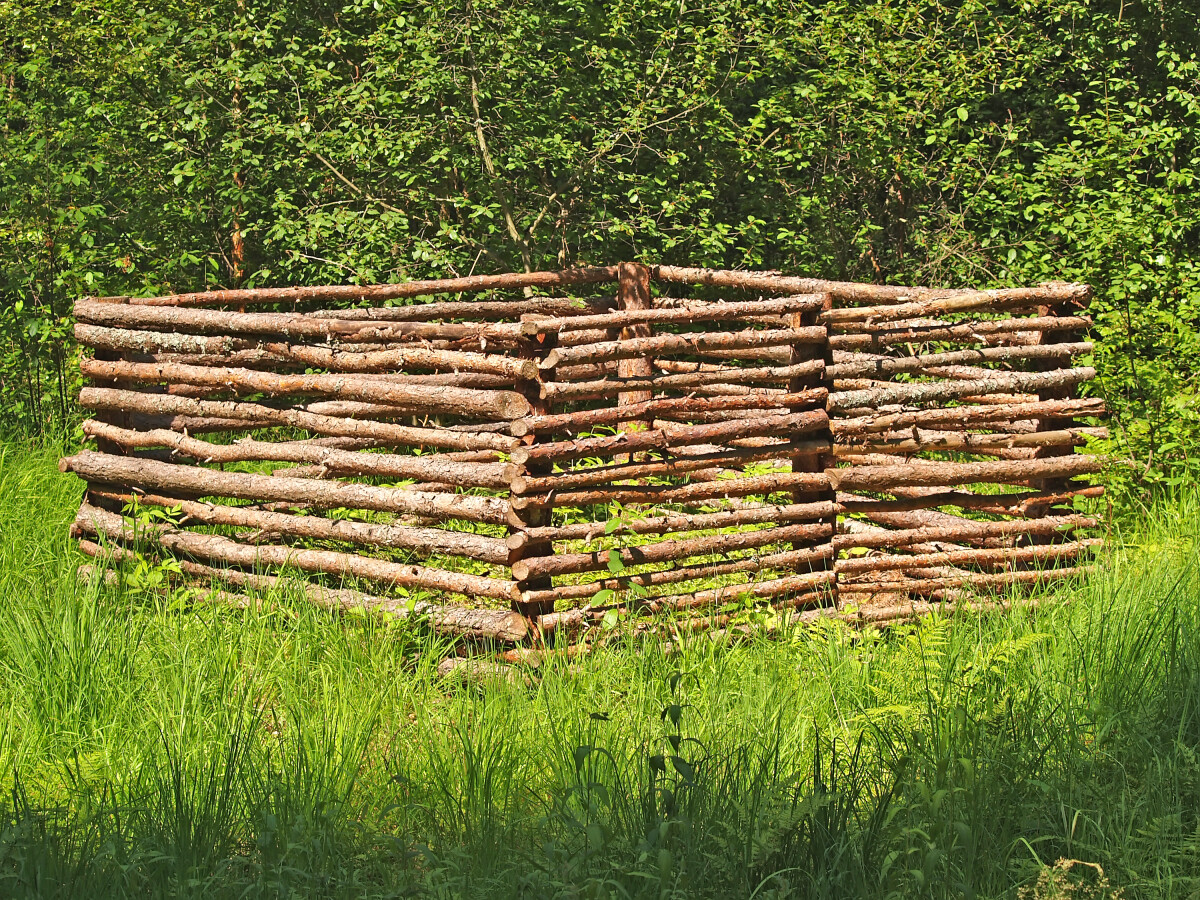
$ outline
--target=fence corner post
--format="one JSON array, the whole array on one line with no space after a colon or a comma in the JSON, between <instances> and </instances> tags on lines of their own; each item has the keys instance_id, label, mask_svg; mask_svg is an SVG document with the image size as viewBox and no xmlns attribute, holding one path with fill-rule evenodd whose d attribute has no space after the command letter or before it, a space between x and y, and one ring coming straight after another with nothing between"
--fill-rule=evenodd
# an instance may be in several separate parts
<instances>
[{"instance_id":1,"label":"fence corner post","mask_svg":"<svg viewBox=\"0 0 1200 900\"><path fill-rule=\"evenodd\" d=\"M809 390L825 388L825 398L818 407L828 414L829 408L828 398L832 391L832 381L827 373L833 361L828 325L822 313L832 307L832 294L825 293L820 309L792 314L788 318L789 327L794 329L824 327L824 339L818 343L798 343L792 345L789 360L791 365L820 360L823 364L820 370L812 374L792 378L787 385L789 393L794 394ZM789 444L795 447L817 441L824 446L820 449L793 453L790 458L792 473L822 473L835 464L833 452L833 438L830 426L827 421L824 429L789 439ZM810 563L809 570L813 572L835 571L835 563L832 547L833 533L827 538L792 543L793 550L813 549L827 542L830 546L830 554ZM793 491L791 499L793 504L826 502L832 504L836 501L836 491L830 486L820 491ZM836 512L831 511L828 516L822 516L814 521L828 524L836 534ZM837 584L835 575L826 588L829 596L837 606ZM813 403L801 403L789 407L790 412L799 412L813 408Z\"/></svg>"},{"instance_id":2,"label":"fence corner post","mask_svg":"<svg viewBox=\"0 0 1200 900\"><path fill-rule=\"evenodd\" d=\"M521 338L519 349L520 357L538 362L537 375L532 379L523 378L517 381L516 388L529 402L532 416L546 415L550 410L550 402L543 397L542 388L545 382L554 380L554 368L542 368L541 364L557 344L557 333L540 332L535 335ZM542 527L552 523L553 507L528 506L517 502L514 493L509 491L508 531L510 538L530 528ZM533 620L541 614L552 611L553 603L530 603L524 599L530 591L544 591L551 587L551 580L547 575L522 579L514 578L515 584L514 610ZM553 554L552 542L510 542L509 567L520 560ZM533 458L522 464L517 474L523 476L541 477L551 474L553 462ZM526 445L538 443L539 435L536 428L522 439ZM537 320L533 317L522 315L522 321Z\"/></svg>"},{"instance_id":3,"label":"fence corner post","mask_svg":"<svg viewBox=\"0 0 1200 900\"><path fill-rule=\"evenodd\" d=\"M618 308L622 311L648 310L652 308L649 267L639 263L624 262L618 266ZM652 357L648 356L618 360L617 373L619 378L652 378L654 373ZM620 330L619 340L652 337L652 326L648 323L627 325ZM618 403L623 406L651 400L653 391L630 391L619 393ZM626 424L628 431L653 428L652 421L643 420L635 425L632 421Z\"/></svg>"}]
</instances>

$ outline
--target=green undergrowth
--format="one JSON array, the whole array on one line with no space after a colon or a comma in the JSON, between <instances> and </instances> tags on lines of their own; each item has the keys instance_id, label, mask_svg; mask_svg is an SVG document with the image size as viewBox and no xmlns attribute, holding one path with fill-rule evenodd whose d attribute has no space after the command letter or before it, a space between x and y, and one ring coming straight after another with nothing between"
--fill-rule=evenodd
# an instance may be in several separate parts
<instances>
[{"instance_id":1,"label":"green undergrowth","mask_svg":"<svg viewBox=\"0 0 1200 900\"><path fill-rule=\"evenodd\" d=\"M77 556L66 536L78 488L55 470L53 451L0 445L0 753L0 896L377 897L1195 897L1200 887L1200 576L1195 561L1200 499L1189 494L1131 516L1116 531L1096 576L1034 609L935 618L885 632L856 632L834 624L729 646L698 636L673 651L631 639L594 655L496 677L439 679L435 669L449 649L418 626L313 610L283 594L246 610L181 605L145 591L76 584Z\"/></svg>"}]
</instances>

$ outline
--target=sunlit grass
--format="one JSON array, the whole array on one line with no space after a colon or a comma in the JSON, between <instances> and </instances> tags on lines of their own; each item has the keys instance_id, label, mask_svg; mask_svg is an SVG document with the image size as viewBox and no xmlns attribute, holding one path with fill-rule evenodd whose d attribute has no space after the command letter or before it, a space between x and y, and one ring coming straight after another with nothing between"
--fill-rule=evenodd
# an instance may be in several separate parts
<instances>
[{"instance_id":1,"label":"sunlit grass","mask_svg":"<svg viewBox=\"0 0 1200 900\"><path fill-rule=\"evenodd\" d=\"M483 680L436 677L446 647L414 625L312 610L285 591L245 610L200 606L74 580L78 558L65 533L78 501L77 483L54 470L55 452L0 446L0 757L7 782L0 834L0 896L311 896L680 897L1014 896L1060 857L1097 862L1128 897L1192 897L1200 887L1200 579L1195 560L1200 508L1192 494L1128 517L1091 580L1012 613L960 614L890 631L859 633L834 624L729 647L699 635L673 650L629 639L599 654Z\"/></svg>"}]
</instances>

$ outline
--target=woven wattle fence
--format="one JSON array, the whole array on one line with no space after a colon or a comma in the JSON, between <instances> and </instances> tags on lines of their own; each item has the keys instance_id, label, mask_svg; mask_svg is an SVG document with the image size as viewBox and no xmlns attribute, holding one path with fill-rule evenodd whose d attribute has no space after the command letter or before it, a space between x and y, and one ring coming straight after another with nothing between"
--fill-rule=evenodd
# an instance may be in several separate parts
<instances>
[{"instance_id":1,"label":"woven wattle fence","mask_svg":"<svg viewBox=\"0 0 1200 900\"><path fill-rule=\"evenodd\" d=\"M829 282L776 274L626 265L385 285L216 291L151 298L87 298L76 303L76 336L90 349L80 403L94 414L83 429L96 446L61 462L89 484L74 527L84 553L107 559L173 555L185 575L228 599L271 588L286 569L314 603L422 614L439 630L515 644L639 613L688 613L709 626L756 604L810 617L832 609L880 618L907 604L1012 590L1079 573L1095 540L1085 535L1097 522L1073 510L1103 489L1073 479L1099 471L1100 459L1074 450L1104 429L1079 424L1104 413L1101 402L1076 396L1095 370L1071 365L1092 346L1082 341L1089 288L1063 282L1008 290L938 290Z\"/></svg>"}]
</instances>

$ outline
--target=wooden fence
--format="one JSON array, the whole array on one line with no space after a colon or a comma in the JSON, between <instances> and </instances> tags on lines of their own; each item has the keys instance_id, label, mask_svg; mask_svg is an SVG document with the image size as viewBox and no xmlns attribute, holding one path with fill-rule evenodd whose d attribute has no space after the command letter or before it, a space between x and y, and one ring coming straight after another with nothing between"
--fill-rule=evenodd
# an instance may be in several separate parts
<instances>
[{"instance_id":1,"label":"wooden fence","mask_svg":"<svg viewBox=\"0 0 1200 900\"><path fill-rule=\"evenodd\" d=\"M1071 362L1085 353L1087 286L1056 283L1021 289L952 291L830 282L776 274L624 265L384 285L216 291L151 298L88 298L76 303L76 336L95 353L83 363L85 433L97 446L61 461L89 484L74 526L84 552L101 558L170 553L187 576L233 597L274 585L280 570L306 574L301 587L315 603L421 613L442 631L516 643L555 632L573 632L635 612L691 612L710 625L754 604L783 609L881 609L1013 589L1078 573L1096 539L1085 535L1097 523L1074 509L1103 490L1072 479L1099 471L1100 458L1074 449L1104 429L1076 424L1104 413L1099 400L1077 398L1077 387L1096 373Z\"/></svg>"}]
</instances>

